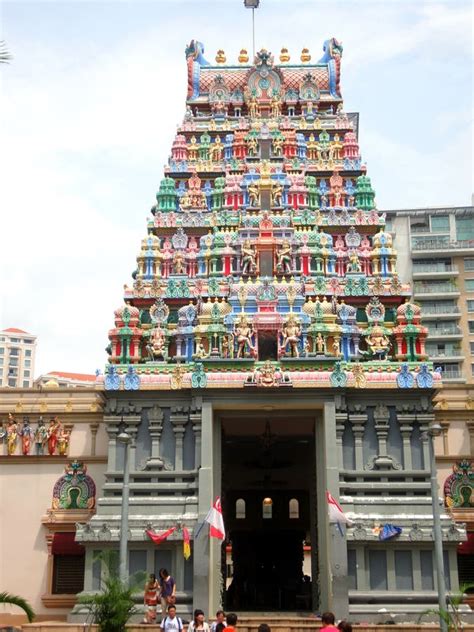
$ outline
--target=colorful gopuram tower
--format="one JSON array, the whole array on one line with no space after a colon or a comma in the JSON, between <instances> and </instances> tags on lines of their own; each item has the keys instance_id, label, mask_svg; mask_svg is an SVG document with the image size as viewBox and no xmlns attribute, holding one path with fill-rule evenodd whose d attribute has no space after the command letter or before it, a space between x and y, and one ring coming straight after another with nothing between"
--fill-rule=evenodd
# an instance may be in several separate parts
<instances>
[{"instance_id":1,"label":"colorful gopuram tower","mask_svg":"<svg viewBox=\"0 0 474 632\"><path fill-rule=\"evenodd\" d=\"M193 40L186 50L188 85L185 117L175 136L137 260L137 266L110 331L106 373L97 379L106 389L109 453L104 496L97 502L97 513L87 526L78 528L77 538L87 546L90 570L94 551L117 544L120 532L124 453L116 434L125 430L130 436L129 564L153 572L163 565L177 578L179 611L189 614L194 606L213 613L224 599L226 609L336 610L337 615L370 620L383 608L414 615L435 599L428 444L420 439L433 418L431 396L441 376L432 370L424 349L427 332L409 288L398 279L392 237L376 207L374 190L358 147L358 116L344 111L340 87L342 46L332 38L324 43L322 58L314 64L306 49L295 63L284 48L278 64L269 51L260 50L251 64L242 50L238 64L227 66L221 50L212 66L205 58L202 44ZM220 544L199 527L217 496L221 496L228 539L227 563ZM343 533L329 523L325 491L329 490L353 521ZM443 516L451 586L456 583L456 538L450 536L451 522ZM155 548L145 530L163 531L177 526L168 542ZM189 561L182 558L182 527L190 532L194 551ZM303 583L303 541L310 557L311 576ZM400 527L392 539L379 537L386 523ZM86 591L94 588L94 573L86 571ZM286 542L286 555L273 554Z\"/></svg>"}]
</instances>

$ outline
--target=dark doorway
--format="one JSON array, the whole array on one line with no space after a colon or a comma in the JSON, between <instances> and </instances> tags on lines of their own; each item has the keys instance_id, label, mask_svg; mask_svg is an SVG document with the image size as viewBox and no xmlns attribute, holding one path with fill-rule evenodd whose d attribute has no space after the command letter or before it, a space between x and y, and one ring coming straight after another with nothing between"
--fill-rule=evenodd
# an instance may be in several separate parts
<instances>
[{"instance_id":1,"label":"dark doorway","mask_svg":"<svg viewBox=\"0 0 474 632\"><path fill-rule=\"evenodd\" d=\"M273 277L273 253L270 251L262 251L259 255L259 272L261 277Z\"/></svg>"},{"instance_id":2,"label":"dark doorway","mask_svg":"<svg viewBox=\"0 0 474 632\"><path fill-rule=\"evenodd\" d=\"M314 424L311 420L282 418L276 419L252 418L246 414L241 418L222 419L223 436L222 455L222 490L223 508L229 540L224 567L226 587L224 601L226 610L283 611L303 611L312 609L312 580L315 555L311 558L311 536L316 540L316 527L310 518L312 512L315 517L316 509L310 509L310 488L314 481Z\"/></svg>"},{"instance_id":3,"label":"dark doorway","mask_svg":"<svg viewBox=\"0 0 474 632\"><path fill-rule=\"evenodd\" d=\"M278 358L277 336L277 332L271 331L258 331L258 352L259 360L277 360Z\"/></svg>"},{"instance_id":4,"label":"dark doorway","mask_svg":"<svg viewBox=\"0 0 474 632\"><path fill-rule=\"evenodd\" d=\"M260 155L262 160L264 159L269 160L270 158L271 140L269 139L264 139L259 141L260 149Z\"/></svg>"}]
</instances>

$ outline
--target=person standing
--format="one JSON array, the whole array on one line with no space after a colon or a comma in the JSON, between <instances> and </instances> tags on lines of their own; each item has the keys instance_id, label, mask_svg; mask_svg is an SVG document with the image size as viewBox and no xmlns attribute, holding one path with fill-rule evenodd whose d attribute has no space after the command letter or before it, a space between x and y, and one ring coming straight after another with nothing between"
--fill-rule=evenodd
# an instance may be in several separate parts
<instances>
[{"instance_id":1,"label":"person standing","mask_svg":"<svg viewBox=\"0 0 474 632\"><path fill-rule=\"evenodd\" d=\"M234 613L228 613L226 619L227 623L226 632L235 632L235 630L238 618L236 614Z\"/></svg>"},{"instance_id":2,"label":"person standing","mask_svg":"<svg viewBox=\"0 0 474 632\"><path fill-rule=\"evenodd\" d=\"M168 606L176 604L176 584L174 579L169 573L167 569L163 568L159 570L159 575L161 583L161 599L162 615L166 614Z\"/></svg>"},{"instance_id":3,"label":"person standing","mask_svg":"<svg viewBox=\"0 0 474 632\"><path fill-rule=\"evenodd\" d=\"M145 583L144 598L144 604L146 609L144 623L153 624L156 620L156 613L160 591L160 585L155 575L156 574L150 574L149 580Z\"/></svg>"},{"instance_id":4,"label":"person standing","mask_svg":"<svg viewBox=\"0 0 474 632\"><path fill-rule=\"evenodd\" d=\"M321 619L322 623L321 632L325 631L326 632L339 632L337 627L335 625L335 615L330 612L324 612Z\"/></svg>"},{"instance_id":5,"label":"person standing","mask_svg":"<svg viewBox=\"0 0 474 632\"><path fill-rule=\"evenodd\" d=\"M216 620L212 623L211 628L211 632L222 632L222 630L226 627L225 618L225 614L223 610L218 610L216 613Z\"/></svg>"},{"instance_id":6,"label":"person standing","mask_svg":"<svg viewBox=\"0 0 474 632\"><path fill-rule=\"evenodd\" d=\"M193 621L189 624L187 632L211 632L208 624L205 620L204 612L200 609L195 609L194 614Z\"/></svg>"},{"instance_id":7,"label":"person standing","mask_svg":"<svg viewBox=\"0 0 474 632\"><path fill-rule=\"evenodd\" d=\"M176 616L176 605L169 605L167 609L168 614L163 618L161 622L160 627L163 632L183 632L183 624L181 618Z\"/></svg>"}]
</instances>

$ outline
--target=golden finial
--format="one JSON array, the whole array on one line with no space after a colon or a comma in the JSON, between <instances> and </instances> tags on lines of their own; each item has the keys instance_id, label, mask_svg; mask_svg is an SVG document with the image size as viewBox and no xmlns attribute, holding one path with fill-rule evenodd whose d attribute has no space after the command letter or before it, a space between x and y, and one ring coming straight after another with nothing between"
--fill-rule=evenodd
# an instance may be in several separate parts
<instances>
[{"instance_id":1,"label":"golden finial","mask_svg":"<svg viewBox=\"0 0 474 632\"><path fill-rule=\"evenodd\" d=\"M303 63L307 63L311 60L311 56L309 52L309 49L305 47L304 49L303 47L301 54L301 58L300 58Z\"/></svg>"},{"instance_id":2,"label":"golden finial","mask_svg":"<svg viewBox=\"0 0 474 632\"><path fill-rule=\"evenodd\" d=\"M281 50L280 56L279 58L281 63L286 63L290 61L290 56L287 48L283 47Z\"/></svg>"},{"instance_id":3,"label":"golden finial","mask_svg":"<svg viewBox=\"0 0 474 632\"><path fill-rule=\"evenodd\" d=\"M248 53L246 49L241 49L240 53L238 57L238 61L243 64L248 63L249 59L249 57Z\"/></svg>"},{"instance_id":4,"label":"golden finial","mask_svg":"<svg viewBox=\"0 0 474 632\"><path fill-rule=\"evenodd\" d=\"M220 49L217 52L215 60L217 64L223 64L226 62L226 58L224 50Z\"/></svg>"}]
</instances>

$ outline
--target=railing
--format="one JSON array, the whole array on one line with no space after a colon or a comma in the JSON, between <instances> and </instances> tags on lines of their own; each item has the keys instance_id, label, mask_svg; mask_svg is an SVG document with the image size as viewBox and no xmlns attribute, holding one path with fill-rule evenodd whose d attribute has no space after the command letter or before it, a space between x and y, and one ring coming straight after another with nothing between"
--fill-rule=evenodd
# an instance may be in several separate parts
<instances>
[{"instance_id":1,"label":"railing","mask_svg":"<svg viewBox=\"0 0 474 632\"><path fill-rule=\"evenodd\" d=\"M445 348L444 351L438 351L438 349L427 346L426 349L427 354L431 357L435 357L440 358L442 357L447 358L454 356L462 356L462 351L460 347Z\"/></svg>"},{"instance_id":2,"label":"railing","mask_svg":"<svg viewBox=\"0 0 474 632\"><path fill-rule=\"evenodd\" d=\"M413 287L415 293L431 294L432 293L447 293L460 292L456 285L450 284L420 284L415 282Z\"/></svg>"},{"instance_id":3,"label":"railing","mask_svg":"<svg viewBox=\"0 0 474 632\"><path fill-rule=\"evenodd\" d=\"M460 315L460 312L457 306L441 306L425 307L421 304L422 315L446 314Z\"/></svg>"},{"instance_id":4,"label":"railing","mask_svg":"<svg viewBox=\"0 0 474 632\"><path fill-rule=\"evenodd\" d=\"M412 250L433 250L440 249L444 250L455 249L474 249L474 240L453 241L443 240L432 240L420 241L422 240L412 243Z\"/></svg>"},{"instance_id":5,"label":"railing","mask_svg":"<svg viewBox=\"0 0 474 632\"><path fill-rule=\"evenodd\" d=\"M413 267L413 274L423 273L438 272L459 272L459 267L452 265L434 264L431 265L418 265Z\"/></svg>"},{"instance_id":6,"label":"railing","mask_svg":"<svg viewBox=\"0 0 474 632\"><path fill-rule=\"evenodd\" d=\"M432 328L428 327L428 335L454 335L461 334L461 331L459 327L438 327Z\"/></svg>"},{"instance_id":7,"label":"railing","mask_svg":"<svg viewBox=\"0 0 474 632\"><path fill-rule=\"evenodd\" d=\"M435 229L431 228L428 226L410 226L410 232L411 234L420 233L425 233L430 234L434 233L439 234L448 234L449 236L449 228L445 229Z\"/></svg>"},{"instance_id":8,"label":"railing","mask_svg":"<svg viewBox=\"0 0 474 632\"><path fill-rule=\"evenodd\" d=\"M453 369L447 370L443 369L441 374L443 379L455 379L463 377L462 372L458 369Z\"/></svg>"}]
</instances>

